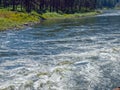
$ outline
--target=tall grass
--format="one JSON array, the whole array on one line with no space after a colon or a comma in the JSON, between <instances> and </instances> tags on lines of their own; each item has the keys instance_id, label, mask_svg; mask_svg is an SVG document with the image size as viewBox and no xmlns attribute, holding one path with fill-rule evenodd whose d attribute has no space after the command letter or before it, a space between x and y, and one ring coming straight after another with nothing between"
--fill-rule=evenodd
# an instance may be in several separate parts
<instances>
[{"instance_id":1,"label":"tall grass","mask_svg":"<svg viewBox=\"0 0 120 90\"><path fill-rule=\"evenodd\" d=\"M23 26L23 24L30 23L34 23L39 22L39 14L35 13L36 12L27 13L19 12L15 12L3 9L0 9L0 30L4 30L12 28L19 28Z\"/></svg>"},{"instance_id":2,"label":"tall grass","mask_svg":"<svg viewBox=\"0 0 120 90\"><path fill-rule=\"evenodd\" d=\"M92 12L82 13L69 14L59 13L53 12L49 12L41 14L39 14L35 12L34 11L30 13L20 12L15 12L11 11L8 9L0 9L0 31L3 30L14 28L19 28L23 27L23 26L28 24L29 25L31 23L35 23L40 21L40 17L42 19L67 19L78 18L83 17L97 15L95 14L101 13L96 11Z\"/></svg>"},{"instance_id":3,"label":"tall grass","mask_svg":"<svg viewBox=\"0 0 120 90\"><path fill-rule=\"evenodd\" d=\"M82 13L68 14L60 14L55 12L51 12L43 13L41 16L42 18L47 19L67 19L78 18L83 17L96 15L100 13L101 12L95 11L94 12L90 12Z\"/></svg>"}]
</instances>

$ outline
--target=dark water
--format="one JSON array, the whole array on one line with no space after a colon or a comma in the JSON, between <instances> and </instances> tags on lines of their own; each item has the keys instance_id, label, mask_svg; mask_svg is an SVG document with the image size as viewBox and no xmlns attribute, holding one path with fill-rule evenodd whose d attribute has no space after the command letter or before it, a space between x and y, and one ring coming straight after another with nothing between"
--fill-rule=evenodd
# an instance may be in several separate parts
<instances>
[{"instance_id":1,"label":"dark water","mask_svg":"<svg viewBox=\"0 0 120 90\"><path fill-rule=\"evenodd\" d=\"M17 88L14 90L111 90L116 87L120 87L120 11L114 11L110 10L105 12L104 14L93 17L85 18L81 19L61 20L50 20L42 22L40 25L36 25L32 27L22 30L18 30L14 31L10 30L8 31L0 32L0 88L5 88L6 90L10 90L10 88Z\"/></svg>"}]
</instances>

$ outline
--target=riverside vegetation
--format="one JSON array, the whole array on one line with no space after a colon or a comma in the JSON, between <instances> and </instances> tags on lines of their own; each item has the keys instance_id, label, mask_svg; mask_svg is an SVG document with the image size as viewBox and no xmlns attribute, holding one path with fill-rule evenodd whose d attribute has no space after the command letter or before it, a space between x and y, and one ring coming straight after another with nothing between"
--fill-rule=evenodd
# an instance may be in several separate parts
<instances>
[{"instance_id":1,"label":"riverside vegetation","mask_svg":"<svg viewBox=\"0 0 120 90\"><path fill-rule=\"evenodd\" d=\"M39 22L39 15L38 14L33 12L29 13L18 12L8 11L10 10L1 9L0 12L0 30L5 30L13 28L17 29L18 28L22 28L26 23L26 25L29 24L35 23Z\"/></svg>"},{"instance_id":2,"label":"riverside vegetation","mask_svg":"<svg viewBox=\"0 0 120 90\"><path fill-rule=\"evenodd\" d=\"M24 27L24 26L33 24L34 23L39 23L40 21L40 19L67 19L83 17L88 16L92 16L97 14L101 12L95 12L96 9L105 7L107 8L111 8L115 6L115 4L119 2L118 0L111 1L105 0L70 0L72 1L66 0L57 0L59 1L53 0L0 0L0 31L3 30L11 29L15 28L15 29Z\"/></svg>"},{"instance_id":3,"label":"riverside vegetation","mask_svg":"<svg viewBox=\"0 0 120 90\"><path fill-rule=\"evenodd\" d=\"M14 29L12 28L16 29L21 28L27 25L36 24L34 23L39 23L41 19L45 19L43 20L50 19L65 19L76 18L88 16L92 16L97 14L100 13L96 11L83 13L67 14L61 14L54 12L49 12L41 14L38 14L38 13L34 11L30 13L23 12L11 11L3 9L1 9L0 12L0 31L3 30Z\"/></svg>"}]
</instances>

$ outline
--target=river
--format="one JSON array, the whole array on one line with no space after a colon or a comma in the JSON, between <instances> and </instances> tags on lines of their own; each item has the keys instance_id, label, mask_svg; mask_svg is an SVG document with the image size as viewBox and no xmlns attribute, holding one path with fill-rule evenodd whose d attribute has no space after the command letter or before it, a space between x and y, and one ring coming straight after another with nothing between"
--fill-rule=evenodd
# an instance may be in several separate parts
<instances>
[{"instance_id":1,"label":"river","mask_svg":"<svg viewBox=\"0 0 120 90\"><path fill-rule=\"evenodd\" d=\"M0 90L58 90L111 90L116 87L120 87L120 11L116 10L109 10L100 15L81 19L49 20L41 22L41 24L35 25L33 27L29 27L25 29L19 30L11 30L0 32Z\"/></svg>"}]
</instances>

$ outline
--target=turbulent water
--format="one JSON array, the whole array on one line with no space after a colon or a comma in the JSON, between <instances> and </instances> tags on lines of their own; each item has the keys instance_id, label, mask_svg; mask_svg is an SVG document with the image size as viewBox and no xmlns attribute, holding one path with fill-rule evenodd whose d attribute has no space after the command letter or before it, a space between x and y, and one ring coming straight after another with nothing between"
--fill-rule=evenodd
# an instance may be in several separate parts
<instances>
[{"instance_id":1,"label":"turbulent water","mask_svg":"<svg viewBox=\"0 0 120 90\"><path fill-rule=\"evenodd\" d=\"M81 19L65 20L61 20L53 21L55 20L45 21L40 24L42 25L36 25L32 27L22 30L17 30L15 31L11 30L3 32L0 32L0 90L111 90L116 87L120 87L120 11L105 11L105 13L97 16Z\"/></svg>"}]
</instances>

